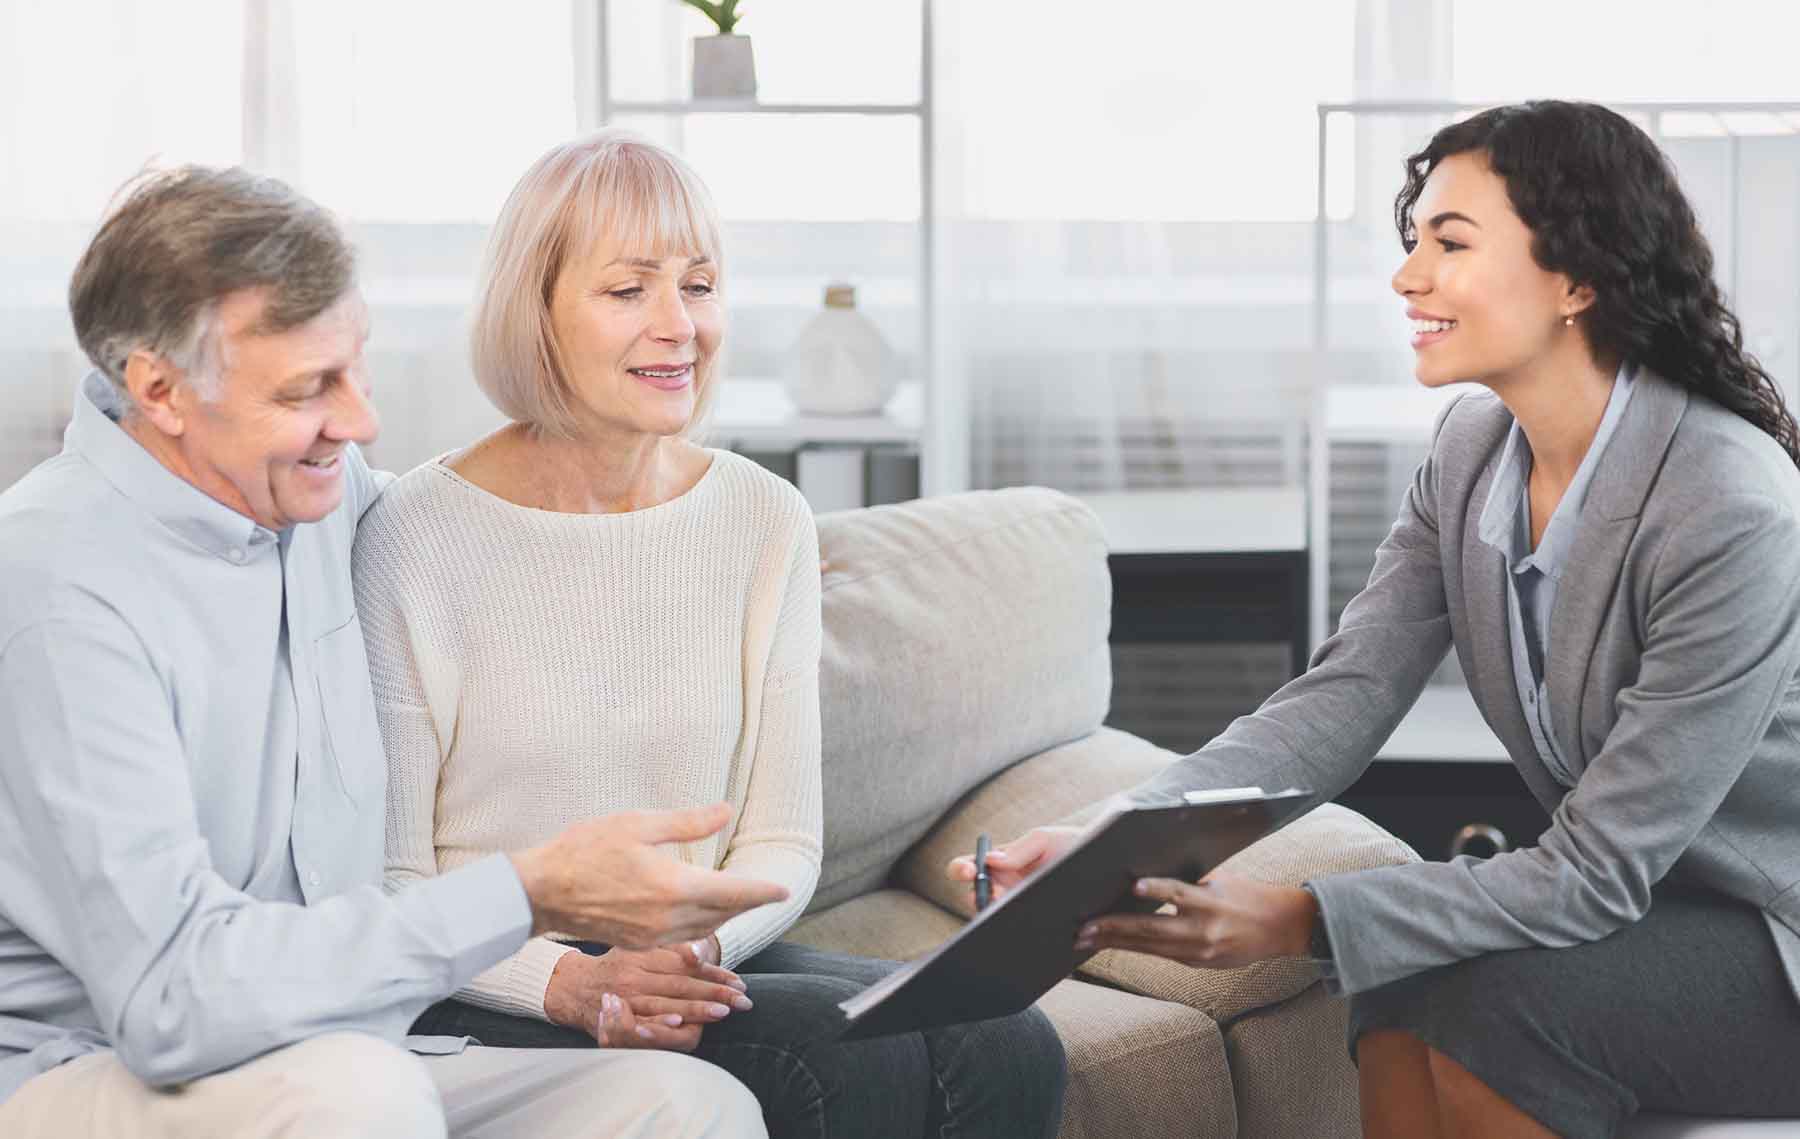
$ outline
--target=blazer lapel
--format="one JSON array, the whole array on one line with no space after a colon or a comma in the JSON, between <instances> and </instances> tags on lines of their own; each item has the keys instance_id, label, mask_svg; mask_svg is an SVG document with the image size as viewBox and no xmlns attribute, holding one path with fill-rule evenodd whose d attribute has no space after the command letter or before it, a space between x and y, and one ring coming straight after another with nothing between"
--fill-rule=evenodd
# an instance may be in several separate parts
<instances>
[{"instance_id":1,"label":"blazer lapel","mask_svg":"<svg viewBox=\"0 0 1800 1139\"><path fill-rule=\"evenodd\" d=\"M1590 760L1582 741L1580 700L1596 644L1618 582L1625 553L1636 532L1635 518L1615 519L1588 516L1584 510L1552 610L1550 651L1546 664L1546 682L1552 725L1571 775L1577 778ZM1612 446L1624 442L1615 436Z\"/></svg>"},{"instance_id":2,"label":"blazer lapel","mask_svg":"<svg viewBox=\"0 0 1800 1139\"><path fill-rule=\"evenodd\" d=\"M1478 522L1496 472L1500 452L1497 448L1467 500L1462 555L1471 670L1467 678L1472 696L1493 731L1521 771L1532 791L1545 803L1555 802L1561 791L1542 765L1521 708L1513 674L1505 556L1480 539Z\"/></svg>"},{"instance_id":3,"label":"blazer lapel","mask_svg":"<svg viewBox=\"0 0 1800 1139\"><path fill-rule=\"evenodd\" d=\"M1550 653L1545 668L1553 727L1573 775L1578 776L1590 759L1583 744L1581 701L1598 638L1615 594L1627 550L1636 533L1638 519L1688 402L1686 390L1643 368L1635 381L1637 387L1591 481L1552 612Z\"/></svg>"}]
</instances>

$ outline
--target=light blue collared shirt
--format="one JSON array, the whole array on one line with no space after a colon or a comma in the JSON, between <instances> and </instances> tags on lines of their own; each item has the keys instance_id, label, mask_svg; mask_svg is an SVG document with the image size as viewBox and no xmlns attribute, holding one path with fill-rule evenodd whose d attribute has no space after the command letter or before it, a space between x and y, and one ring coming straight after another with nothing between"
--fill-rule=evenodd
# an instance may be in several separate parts
<instances>
[{"instance_id":1,"label":"light blue collared shirt","mask_svg":"<svg viewBox=\"0 0 1800 1139\"><path fill-rule=\"evenodd\" d=\"M1507 558L1508 608L1514 674L1521 708L1542 762L1559 782L1570 788L1576 783L1553 729L1545 677L1552 636L1551 620L1558 586L1572 546L1589 485L1634 390L1635 369L1623 364L1615 378L1600 425L1570 484L1549 519L1537 548L1532 550L1528 480L1534 460L1527 439L1516 420L1511 429L1477 526L1481 540Z\"/></svg>"},{"instance_id":2,"label":"light blue collared shirt","mask_svg":"<svg viewBox=\"0 0 1800 1139\"><path fill-rule=\"evenodd\" d=\"M109 1046L145 1081L161 1086L214 1072L306 1037L348 1028L399 1041L418 1012L519 948L530 930L529 906L510 862L499 854L391 896L383 894L385 765L349 572L356 523L388 477L370 472L354 446L344 451L345 502L327 519L274 533L212 499L164 468L116 423L117 395L102 376L85 380L62 451L0 495L0 1100L54 1064Z\"/></svg>"}]
</instances>

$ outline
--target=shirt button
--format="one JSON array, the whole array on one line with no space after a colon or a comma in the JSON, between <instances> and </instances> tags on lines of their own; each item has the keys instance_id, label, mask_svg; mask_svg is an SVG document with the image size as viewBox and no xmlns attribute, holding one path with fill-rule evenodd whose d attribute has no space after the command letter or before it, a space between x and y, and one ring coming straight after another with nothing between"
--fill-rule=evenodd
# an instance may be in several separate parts
<instances>
[{"instance_id":1,"label":"shirt button","mask_svg":"<svg viewBox=\"0 0 1800 1139\"><path fill-rule=\"evenodd\" d=\"M316 871L311 871L308 876L309 884L317 888L321 883L321 875Z\"/></svg>"},{"instance_id":2,"label":"shirt button","mask_svg":"<svg viewBox=\"0 0 1800 1139\"><path fill-rule=\"evenodd\" d=\"M239 564L243 564L247 557L246 551L241 548L234 548L229 551L228 557L234 563Z\"/></svg>"}]
</instances>

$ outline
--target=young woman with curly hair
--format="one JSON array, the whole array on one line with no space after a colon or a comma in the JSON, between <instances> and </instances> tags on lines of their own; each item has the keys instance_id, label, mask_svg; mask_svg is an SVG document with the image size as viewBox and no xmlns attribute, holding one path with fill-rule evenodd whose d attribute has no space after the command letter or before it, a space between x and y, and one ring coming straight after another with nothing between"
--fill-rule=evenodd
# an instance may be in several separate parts
<instances>
[{"instance_id":1,"label":"young woman with curly hair","mask_svg":"<svg viewBox=\"0 0 1800 1139\"><path fill-rule=\"evenodd\" d=\"M1666 156L1630 121L1597 105L1539 102L1495 108L1442 129L1408 164L1395 214L1406 256L1392 282L1412 318L1417 380L1430 387L1471 380L1486 388L1447 407L1364 589L1301 677L1138 793L1155 798L1206 787L1299 784L1328 801L1356 780L1453 646L1477 704L1552 821L1535 845L1482 860L1466 857L1325 876L1293 889L1216 873L1198 885L1147 880L1139 890L1174 905L1172 913L1101 918L1077 944L1135 949L1213 967L1310 952L1350 1000L1350 1047L1360 1066L1364 1131L1377 1136L1610 1135L1637 1109L1740 1115L1800 1114L1800 783L1800 437L1775 384L1751 355L1713 277L1713 258ZM1065 833L1039 829L993 854L999 884L1014 885L1066 841Z\"/></svg>"}]
</instances>

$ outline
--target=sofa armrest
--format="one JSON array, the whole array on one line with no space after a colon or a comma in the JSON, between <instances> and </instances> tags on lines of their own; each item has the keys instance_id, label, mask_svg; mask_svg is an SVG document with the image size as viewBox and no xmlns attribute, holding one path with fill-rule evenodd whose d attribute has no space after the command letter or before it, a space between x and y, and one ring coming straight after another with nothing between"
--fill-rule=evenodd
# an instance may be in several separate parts
<instances>
[{"instance_id":1,"label":"sofa armrest","mask_svg":"<svg viewBox=\"0 0 1800 1139\"><path fill-rule=\"evenodd\" d=\"M1309 958L1274 958L1235 969L1213 970L1198 968L1139 953L1105 949L1079 968L1080 974L1135 993L1181 1003L1205 1013L1224 1028L1243 1014L1291 999L1320 979L1319 969ZM1410 847L1360 814L1328 802L1250 846L1223 864L1222 869L1270 883L1295 886L1321 876L1419 860Z\"/></svg>"},{"instance_id":2,"label":"sofa armrest","mask_svg":"<svg viewBox=\"0 0 1800 1139\"><path fill-rule=\"evenodd\" d=\"M890 881L966 918L970 910L967 886L952 882L944 872L949 859L973 853L977 835L986 831L995 843L1005 842L1034 827L1051 823L1085 821L1111 796L1139 784L1177 758L1175 754L1128 733L1104 727L1087 736L1024 759L983 783L948 810L898 864Z\"/></svg>"}]
</instances>

